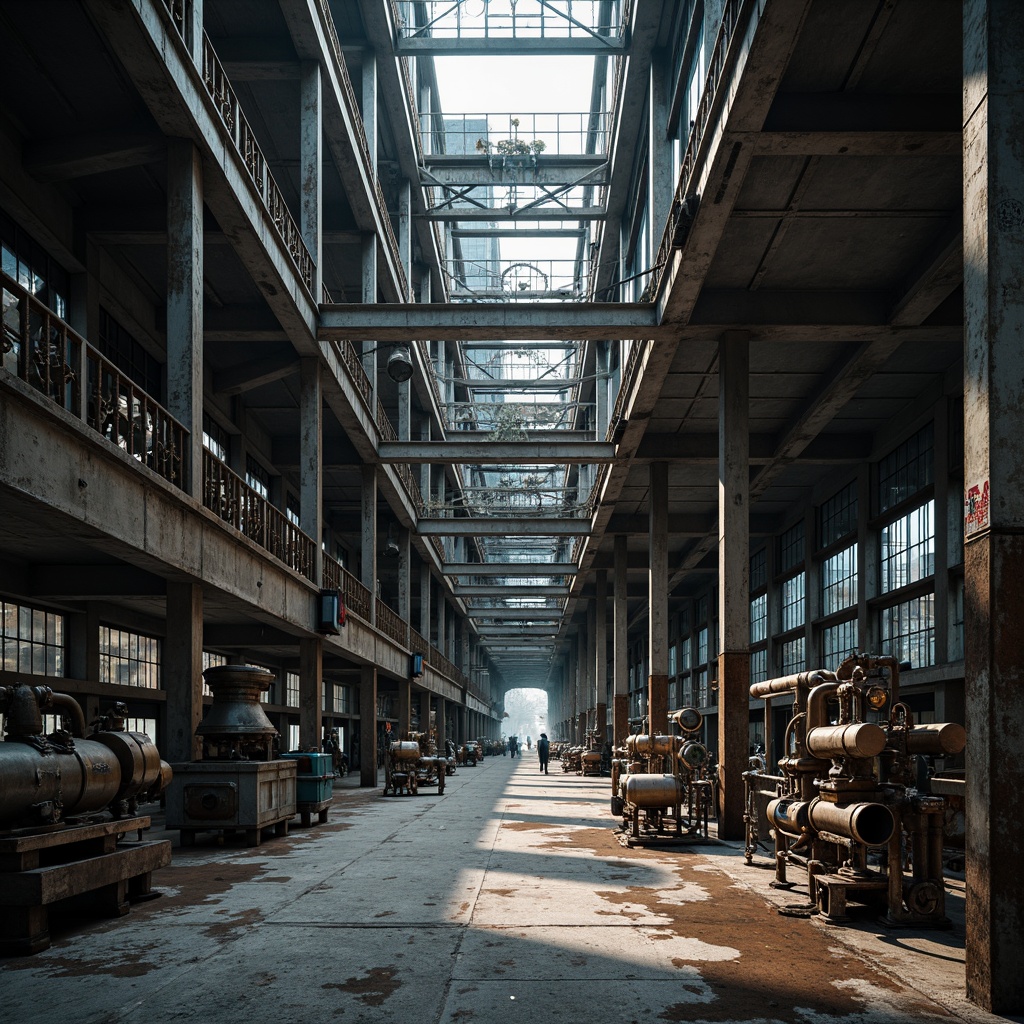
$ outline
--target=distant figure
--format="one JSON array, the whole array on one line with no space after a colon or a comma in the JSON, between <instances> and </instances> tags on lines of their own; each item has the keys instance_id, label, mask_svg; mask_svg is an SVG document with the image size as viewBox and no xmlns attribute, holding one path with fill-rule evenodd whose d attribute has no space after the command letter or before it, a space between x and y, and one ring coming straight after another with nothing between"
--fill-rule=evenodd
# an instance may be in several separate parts
<instances>
[{"instance_id":1,"label":"distant figure","mask_svg":"<svg viewBox=\"0 0 1024 1024\"><path fill-rule=\"evenodd\" d=\"M528 751L532 749L532 741L530 736L527 736L527 745Z\"/></svg>"},{"instance_id":2,"label":"distant figure","mask_svg":"<svg viewBox=\"0 0 1024 1024\"><path fill-rule=\"evenodd\" d=\"M548 774L549 746L549 742L546 734L542 733L538 741L537 747L540 767L540 769L544 774Z\"/></svg>"},{"instance_id":3,"label":"distant figure","mask_svg":"<svg viewBox=\"0 0 1024 1024\"><path fill-rule=\"evenodd\" d=\"M518 740L516 736L509 737L509 753L511 758L515 758L517 756L518 748Z\"/></svg>"}]
</instances>

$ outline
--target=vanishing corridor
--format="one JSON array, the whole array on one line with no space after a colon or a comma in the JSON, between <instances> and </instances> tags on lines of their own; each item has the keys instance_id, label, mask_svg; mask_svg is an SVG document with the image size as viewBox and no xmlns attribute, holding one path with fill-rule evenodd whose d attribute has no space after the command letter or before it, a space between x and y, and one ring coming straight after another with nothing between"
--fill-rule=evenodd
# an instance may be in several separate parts
<instances>
[{"instance_id":1,"label":"vanishing corridor","mask_svg":"<svg viewBox=\"0 0 1024 1024\"><path fill-rule=\"evenodd\" d=\"M33 957L8 959L0 967L7 1019L64 1023L72 1003L79 1024L127 1020L249 1022L305 1020L449 1022L645 1021L907 1022L946 1018L955 991L962 990L962 923L951 933L906 932L880 937L878 925L840 930L779 913L766 899L769 870L744 866L739 844L716 844L684 850L626 850L618 844L608 810L608 780L564 775L555 761L550 776L539 775L533 752L519 761L494 756L449 778L445 795L389 798L348 788L336 788L330 821L252 850L204 836L195 847L175 850L172 864L153 877L161 896L115 922L57 923L53 947ZM849 944L861 942L881 969L868 966ZM933 974L925 976L905 959L917 951ZM892 980L919 972L913 989ZM962 909L961 891L953 882L954 915ZM924 990L945 1001L946 1009L921 994ZM777 905L797 896L773 893ZM993 1019L972 1008L970 1020Z\"/></svg>"}]
</instances>

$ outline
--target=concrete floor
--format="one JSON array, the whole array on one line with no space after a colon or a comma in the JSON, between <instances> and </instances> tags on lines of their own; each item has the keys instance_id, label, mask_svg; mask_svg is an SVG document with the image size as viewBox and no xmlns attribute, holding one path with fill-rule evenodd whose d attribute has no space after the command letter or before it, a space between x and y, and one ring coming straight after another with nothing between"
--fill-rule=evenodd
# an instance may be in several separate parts
<instances>
[{"instance_id":1,"label":"concrete floor","mask_svg":"<svg viewBox=\"0 0 1024 1024\"><path fill-rule=\"evenodd\" d=\"M745 866L739 844L718 844L683 850L626 850L618 844L608 809L608 781L562 774L559 765L545 778L532 753L523 759L491 758L448 779L447 793L385 799L348 778L337 787L329 822L265 842L258 850L200 835L197 847L175 850L172 864L153 877L161 898L134 905L129 916L113 921L57 921L52 948L35 956L0 961L0 1019L34 1024L139 1021L296 1022L305 1020L426 1024L683 1021L884 1024L950 1019L983 1022L1006 1020L975 1009L963 999L963 883L951 882L952 931L888 931L871 922L841 928L776 912L802 895L768 889L769 869Z\"/></svg>"}]
</instances>

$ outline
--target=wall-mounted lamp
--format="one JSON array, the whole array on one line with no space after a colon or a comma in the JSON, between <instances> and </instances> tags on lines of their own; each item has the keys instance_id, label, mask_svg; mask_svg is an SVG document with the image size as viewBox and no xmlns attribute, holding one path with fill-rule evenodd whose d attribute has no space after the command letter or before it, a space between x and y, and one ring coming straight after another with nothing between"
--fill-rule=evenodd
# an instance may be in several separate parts
<instances>
[{"instance_id":1,"label":"wall-mounted lamp","mask_svg":"<svg viewBox=\"0 0 1024 1024\"><path fill-rule=\"evenodd\" d=\"M339 592L335 590L321 590L318 602L318 622L315 631L327 635L340 635L340 627L345 625L347 612Z\"/></svg>"}]
</instances>

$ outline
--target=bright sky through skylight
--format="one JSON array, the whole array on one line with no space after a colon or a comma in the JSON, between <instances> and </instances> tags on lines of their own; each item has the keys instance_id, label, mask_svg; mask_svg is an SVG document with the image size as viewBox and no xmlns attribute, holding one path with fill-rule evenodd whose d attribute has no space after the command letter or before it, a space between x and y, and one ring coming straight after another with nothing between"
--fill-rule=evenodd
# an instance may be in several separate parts
<instances>
[{"instance_id":1,"label":"bright sky through skylight","mask_svg":"<svg viewBox=\"0 0 1024 1024\"><path fill-rule=\"evenodd\" d=\"M447 117L462 114L488 114L493 131L503 131L510 115L526 119L533 113L568 113L583 114L590 109L594 61L592 56L537 56L437 56L434 60L442 111ZM571 239L530 238L518 239L501 238L502 259L532 261L543 260L573 260L576 255L576 242ZM566 139L567 151L582 151L582 141L573 146L574 140Z\"/></svg>"}]
</instances>

